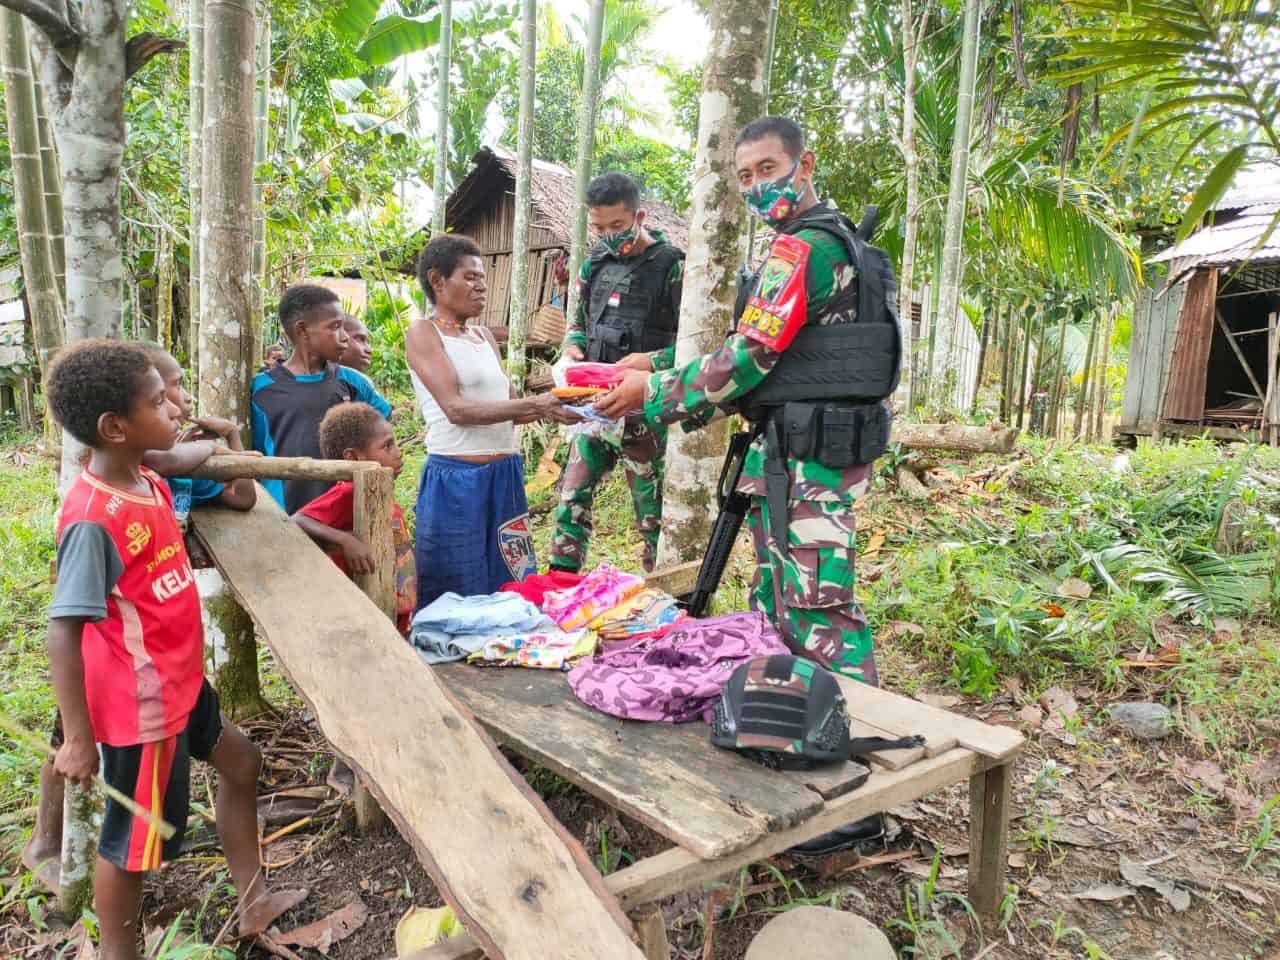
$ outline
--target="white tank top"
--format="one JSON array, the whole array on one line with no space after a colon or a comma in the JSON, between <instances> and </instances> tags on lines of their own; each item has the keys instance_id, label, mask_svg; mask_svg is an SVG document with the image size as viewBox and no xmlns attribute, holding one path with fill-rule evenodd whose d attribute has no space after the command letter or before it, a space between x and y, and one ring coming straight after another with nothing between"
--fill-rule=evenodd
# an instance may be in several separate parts
<instances>
[{"instance_id":1,"label":"white tank top","mask_svg":"<svg viewBox=\"0 0 1280 960\"><path fill-rule=\"evenodd\" d=\"M509 454L517 452L513 421L482 425L458 426L449 420L431 393L411 369L410 373L412 385L427 428L426 443L428 453L451 456ZM430 319L426 321L439 337L456 373L461 397L465 400L498 401L510 399L510 383L491 345L481 334L468 329L459 337L445 337Z\"/></svg>"}]
</instances>

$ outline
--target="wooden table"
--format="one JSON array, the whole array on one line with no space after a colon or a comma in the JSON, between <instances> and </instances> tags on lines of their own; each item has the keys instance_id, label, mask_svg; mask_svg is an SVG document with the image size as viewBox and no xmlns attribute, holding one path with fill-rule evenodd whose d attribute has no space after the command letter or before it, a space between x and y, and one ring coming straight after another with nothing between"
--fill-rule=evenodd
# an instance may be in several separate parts
<instances>
[{"instance_id":1,"label":"wooden table","mask_svg":"<svg viewBox=\"0 0 1280 960\"><path fill-rule=\"evenodd\" d=\"M850 822L967 779L970 784L969 898L979 912L992 915L1003 898L1011 764L1024 743L1016 730L986 724L841 677L854 736L924 736L925 747L883 753L871 759L871 777L855 788L862 770L856 762L814 771L775 772L710 744L708 727L702 723L672 724L623 721L591 709L575 698L562 673L451 664L433 668L437 677L499 742L559 775L671 840L677 846L606 876L605 883L636 921L647 957L667 957L665 934L655 903L676 893L698 887ZM452 940L447 957L483 956Z\"/></svg>"}]
</instances>

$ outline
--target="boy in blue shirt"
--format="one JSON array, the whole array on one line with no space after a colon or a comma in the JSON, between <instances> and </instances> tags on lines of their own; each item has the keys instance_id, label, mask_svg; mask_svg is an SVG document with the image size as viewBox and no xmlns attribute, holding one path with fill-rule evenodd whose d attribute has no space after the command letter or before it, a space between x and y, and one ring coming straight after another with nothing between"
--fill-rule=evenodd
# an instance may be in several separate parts
<instances>
[{"instance_id":1,"label":"boy in blue shirt","mask_svg":"<svg viewBox=\"0 0 1280 960\"><path fill-rule=\"evenodd\" d=\"M365 402L389 420L391 408L366 376L340 363L349 340L344 328L344 315L337 294L319 285L300 284L286 290L279 304L280 325L293 348L289 359L258 374L253 381L251 410L254 448L267 456L322 458L318 427L328 409L336 404L349 401ZM290 515L329 489L330 482L303 480L265 480L262 485Z\"/></svg>"}]
</instances>

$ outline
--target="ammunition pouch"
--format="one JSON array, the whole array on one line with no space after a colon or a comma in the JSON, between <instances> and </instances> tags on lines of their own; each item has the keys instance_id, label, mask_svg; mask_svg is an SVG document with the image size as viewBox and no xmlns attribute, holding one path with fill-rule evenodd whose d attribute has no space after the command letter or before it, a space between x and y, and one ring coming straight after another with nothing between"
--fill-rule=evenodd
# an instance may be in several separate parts
<instances>
[{"instance_id":1,"label":"ammunition pouch","mask_svg":"<svg viewBox=\"0 0 1280 960\"><path fill-rule=\"evenodd\" d=\"M881 402L864 404L787 402L772 415L781 419L780 437L785 454L798 459L815 461L829 468L840 469L859 464L873 463L888 447L892 417L887 405Z\"/></svg>"}]
</instances>

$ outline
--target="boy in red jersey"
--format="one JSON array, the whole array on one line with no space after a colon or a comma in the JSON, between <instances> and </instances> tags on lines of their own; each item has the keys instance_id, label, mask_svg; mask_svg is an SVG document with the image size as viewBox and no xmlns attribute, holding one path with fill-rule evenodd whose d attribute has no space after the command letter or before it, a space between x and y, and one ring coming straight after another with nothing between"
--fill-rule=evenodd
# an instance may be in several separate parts
<instances>
[{"instance_id":1,"label":"boy in red jersey","mask_svg":"<svg viewBox=\"0 0 1280 960\"><path fill-rule=\"evenodd\" d=\"M218 771L217 828L240 901L240 932L254 937L302 899L306 892L268 893L262 878L257 839L256 790L262 756L241 731L221 718L216 694L203 676L203 641L198 593L166 483L141 465L146 451L171 448L180 430L179 410L166 396L165 384L144 350L117 341L86 340L61 350L45 381L47 403L58 423L91 449L86 468L64 496L58 524L58 577L50 613L48 652L53 683L66 737L54 760L57 773L87 786L101 765L104 779L177 828L174 837L164 841L154 825L107 800L95 874L94 896L100 927L102 960L135 960L143 874L179 854L187 815L190 757L206 761Z\"/></svg>"}]
</instances>

